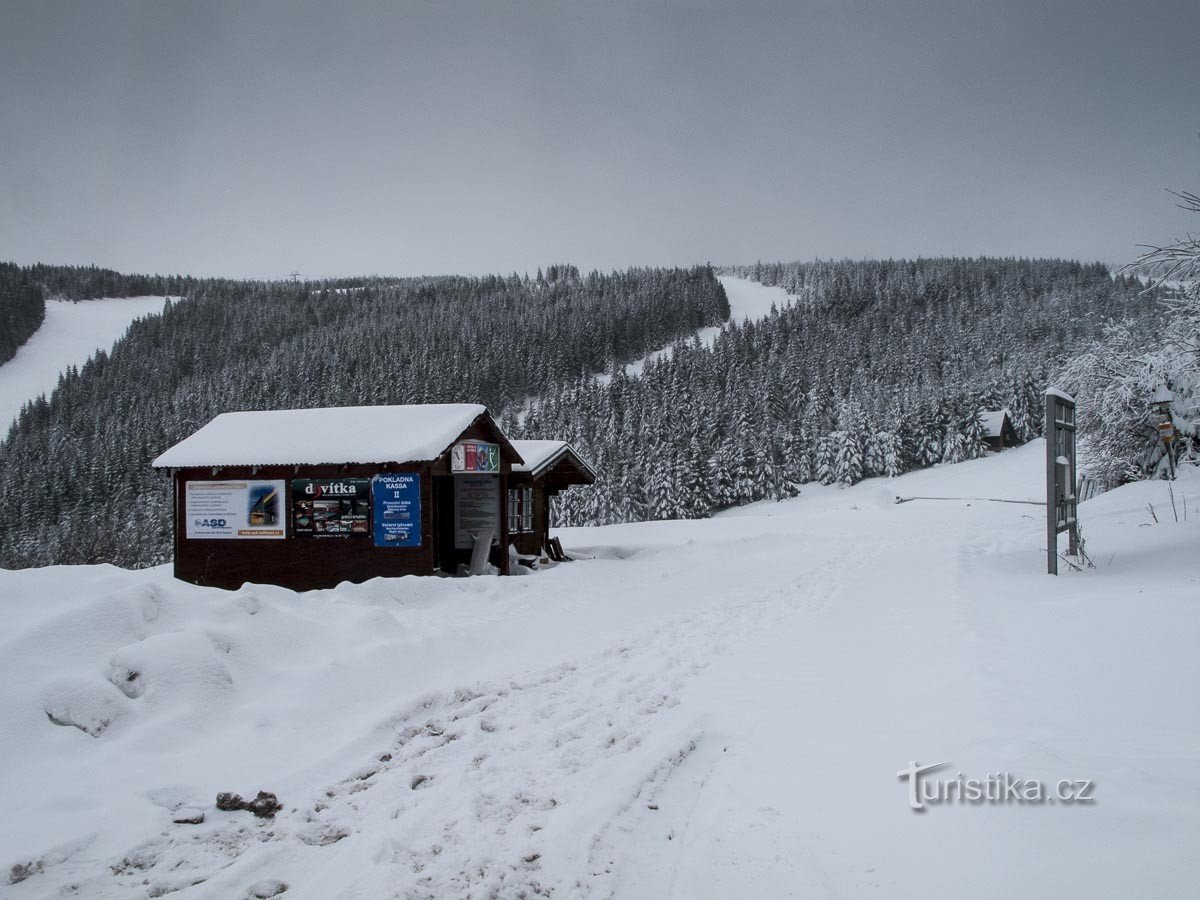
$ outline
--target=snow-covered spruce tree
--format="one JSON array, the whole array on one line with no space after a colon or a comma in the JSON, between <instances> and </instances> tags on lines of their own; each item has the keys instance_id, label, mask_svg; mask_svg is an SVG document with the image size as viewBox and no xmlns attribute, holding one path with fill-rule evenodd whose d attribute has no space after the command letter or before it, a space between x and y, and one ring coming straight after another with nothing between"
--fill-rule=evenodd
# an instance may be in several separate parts
<instances>
[{"instance_id":1,"label":"snow-covered spruce tree","mask_svg":"<svg viewBox=\"0 0 1200 900\"><path fill-rule=\"evenodd\" d=\"M711 457L710 464L714 486L712 490L714 507L718 509L723 509L735 505L737 501L736 488L734 474L736 464L734 454L728 444L723 442L719 450Z\"/></svg>"},{"instance_id":2,"label":"snow-covered spruce tree","mask_svg":"<svg viewBox=\"0 0 1200 900\"><path fill-rule=\"evenodd\" d=\"M713 487L713 477L708 458L702 448L698 437L693 437L686 453L680 457L683 465L678 477L680 485L680 502L683 518L703 518L708 516L714 508Z\"/></svg>"},{"instance_id":3,"label":"snow-covered spruce tree","mask_svg":"<svg viewBox=\"0 0 1200 900\"><path fill-rule=\"evenodd\" d=\"M865 477L873 477L883 474L884 469L883 450L881 442L884 432L873 422L868 424L866 431L866 437L863 447L863 472Z\"/></svg>"},{"instance_id":4,"label":"snow-covered spruce tree","mask_svg":"<svg viewBox=\"0 0 1200 900\"><path fill-rule=\"evenodd\" d=\"M759 475L757 455L755 451L753 434L748 432L740 432L737 437L734 478L734 494L738 504L749 503L762 498L758 495L756 483Z\"/></svg>"},{"instance_id":5,"label":"snow-covered spruce tree","mask_svg":"<svg viewBox=\"0 0 1200 900\"><path fill-rule=\"evenodd\" d=\"M1156 389L1166 384L1174 396L1171 413L1181 438L1170 446L1177 461L1195 458L1197 450L1198 405L1200 398L1200 300L1194 294L1176 306L1176 317L1155 349L1147 351L1145 339L1126 323L1110 325L1104 338L1068 362L1058 379L1079 401L1079 424L1091 474L1113 483L1159 477L1170 471L1167 448L1158 435L1158 418L1151 405Z\"/></svg>"},{"instance_id":6,"label":"snow-covered spruce tree","mask_svg":"<svg viewBox=\"0 0 1200 900\"><path fill-rule=\"evenodd\" d=\"M824 485L832 485L836 479L836 462L834 448L834 434L820 436L817 442L815 457L815 477L818 482Z\"/></svg>"},{"instance_id":7,"label":"snow-covered spruce tree","mask_svg":"<svg viewBox=\"0 0 1200 900\"><path fill-rule=\"evenodd\" d=\"M942 449L941 462L949 464L961 462L968 458L966 441L958 426L952 420L944 426L943 438L941 443Z\"/></svg>"},{"instance_id":8,"label":"snow-covered spruce tree","mask_svg":"<svg viewBox=\"0 0 1200 900\"><path fill-rule=\"evenodd\" d=\"M856 431L852 429L846 429L832 434L830 437L835 447L835 481L844 487L854 484L863 479L863 451L862 444Z\"/></svg>"},{"instance_id":9,"label":"snow-covered spruce tree","mask_svg":"<svg viewBox=\"0 0 1200 900\"><path fill-rule=\"evenodd\" d=\"M677 493L674 481L672 460L656 454L647 470L649 478L649 513L651 519L662 520L675 518L677 510Z\"/></svg>"},{"instance_id":10,"label":"snow-covered spruce tree","mask_svg":"<svg viewBox=\"0 0 1200 900\"><path fill-rule=\"evenodd\" d=\"M894 430L875 427L869 434L864 450L864 477L894 477L902 472L902 459L903 449L901 440Z\"/></svg>"},{"instance_id":11,"label":"snow-covered spruce tree","mask_svg":"<svg viewBox=\"0 0 1200 900\"><path fill-rule=\"evenodd\" d=\"M1150 330L1131 320L1107 326L1103 337L1071 360L1059 375L1060 382L1077 396L1082 439L1089 454L1088 470L1110 482L1162 477L1180 463L1196 461L1200 455L1200 238L1191 236L1164 246L1152 246L1125 270L1149 275L1153 285L1167 290L1160 302L1169 316L1160 330ZM1161 440L1158 429L1160 418L1151 405L1156 391L1164 386L1172 393L1170 412L1177 438L1168 445ZM1183 209L1200 214L1200 196L1185 192L1176 194Z\"/></svg>"},{"instance_id":12,"label":"snow-covered spruce tree","mask_svg":"<svg viewBox=\"0 0 1200 900\"><path fill-rule=\"evenodd\" d=\"M784 473L790 497L799 493L801 485L813 480L809 440L805 432L788 434L785 440L785 456Z\"/></svg>"},{"instance_id":13,"label":"snow-covered spruce tree","mask_svg":"<svg viewBox=\"0 0 1200 900\"><path fill-rule=\"evenodd\" d=\"M917 467L926 467L935 465L942 461L943 453L943 437L942 428L936 425L930 419L922 418L916 422L916 432L917 442L915 455Z\"/></svg>"},{"instance_id":14,"label":"snow-covered spruce tree","mask_svg":"<svg viewBox=\"0 0 1200 900\"><path fill-rule=\"evenodd\" d=\"M979 412L967 414L963 428L964 454L966 459L974 459L982 457L986 454L989 448L985 438L985 429Z\"/></svg>"},{"instance_id":15,"label":"snow-covered spruce tree","mask_svg":"<svg viewBox=\"0 0 1200 900\"><path fill-rule=\"evenodd\" d=\"M1023 443L1035 438L1040 432L1035 423L1041 419L1035 416L1034 409L1039 406L1036 389L1027 378L1013 381L1011 389L1011 398L1007 406L1013 427L1018 440Z\"/></svg>"}]
</instances>

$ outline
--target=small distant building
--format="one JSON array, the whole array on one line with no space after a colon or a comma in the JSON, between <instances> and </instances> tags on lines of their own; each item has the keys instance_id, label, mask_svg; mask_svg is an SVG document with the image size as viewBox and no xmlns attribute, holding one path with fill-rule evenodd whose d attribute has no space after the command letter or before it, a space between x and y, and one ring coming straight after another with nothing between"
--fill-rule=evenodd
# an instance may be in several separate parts
<instances>
[{"instance_id":1,"label":"small distant building","mask_svg":"<svg viewBox=\"0 0 1200 900\"><path fill-rule=\"evenodd\" d=\"M1016 446L1019 442L1011 418L1009 410L1005 408L1000 410L980 410L979 417L984 427L984 438L991 450L999 451L1007 447Z\"/></svg>"},{"instance_id":2,"label":"small distant building","mask_svg":"<svg viewBox=\"0 0 1200 900\"><path fill-rule=\"evenodd\" d=\"M158 457L152 465L173 470L175 577L191 583L233 589L249 581L306 590L383 577L460 573L475 552L505 574L510 568L510 544L520 553L539 553L548 541L549 497L572 484L589 484L596 477L588 465L564 442L527 442L534 462L525 459L488 412L479 404L432 404L224 413ZM510 505L517 498L516 519Z\"/></svg>"},{"instance_id":3,"label":"small distant building","mask_svg":"<svg viewBox=\"0 0 1200 900\"><path fill-rule=\"evenodd\" d=\"M509 480L508 529L512 543L522 555L541 555L550 542L550 502L555 495L575 485L592 485L597 477L589 464L565 441L549 440L518 440L511 442L524 461L513 467Z\"/></svg>"}]
</instances>

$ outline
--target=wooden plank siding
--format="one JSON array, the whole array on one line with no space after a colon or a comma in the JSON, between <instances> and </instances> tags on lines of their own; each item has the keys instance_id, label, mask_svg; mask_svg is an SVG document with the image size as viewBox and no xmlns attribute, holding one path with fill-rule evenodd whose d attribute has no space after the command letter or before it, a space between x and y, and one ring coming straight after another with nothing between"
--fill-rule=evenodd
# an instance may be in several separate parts
<instances>
[{"instance_id":1,"label":"wooden plank siding","mask_svg":"<svg viewBox=\"0 0 1200 900\"><path fill-rule=\"evenodd\" d=\"M593 476L576 465L569 456L565 456L556 463L536 476L523 472L513 472L510 478L510 486L514 488L531 484L533 489L533 532L514 535L512 541L518 552L527 555L542 555L550 539L550 505L554 496L575 485L586 485L594 482Z\"/></svg>"},{"instance_id":2,"label":"wooden plank siding","mask_svg":"<svg viewBox=\"0 0 1200 900\"><path fill-rule=\"evenodd\" d=\"M328 588L344 581L359 583L375 577L434 574L439 565L452 574L458 562L465 562L471 553L453 549L453 480L449 459L449 448L463 440L487 441L501 446L499 548L493 552L492 562L504 573L508 570L507 488L512 466L520 457L489 416L480 416L434 460L402 463L234 466L177 469L174 473L175 523L175 577L195 584L234 589L247 582L273 584L297 590ZM420 475L422 546L410 548L376 547L372 535L340 537L296 537L293 533L292 480L306 478L370 478L381 473L416 472ZM253 480L282 479L286 485L283 512L287 522L285 539L187 539L185 484L190 481Z\"/></svg>"}]
</instances>

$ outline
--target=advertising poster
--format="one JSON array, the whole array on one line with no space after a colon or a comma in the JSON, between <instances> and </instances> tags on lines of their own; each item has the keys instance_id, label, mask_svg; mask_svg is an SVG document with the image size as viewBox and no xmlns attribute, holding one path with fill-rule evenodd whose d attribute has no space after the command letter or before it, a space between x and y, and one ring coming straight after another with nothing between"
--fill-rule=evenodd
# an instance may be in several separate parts
<instances>
[{"instance_id":1,"label":"advertising poster","mask_svg":"<svg viewBox=\"0 0 1200 900\"><path fill-rule=\"evenodd\" d=\"M370 506L371 480L363 478L334 478L330 479L296 479L292 480L293 532L297 537L332 538L366 537L370 534Z\"/></svg>"},{"instance_id":2,"label":"advertising poster","mask_svg":"<svg viewBox=\"0 0 1200 900\"><path fill-rule=\"evenodd\" d=\"M451 472L456 473L500 473L500 445L476 441L463 441L453 446L451 450Z\"/></svg>"},{"instance_id":3,"label":"advertising poster","mask_svg":"<svg viewBox=\"0 0 1200 900\"><path fill-rule=\"evenodd\" d=\"M473 535L484 530L491 530L494 539L498 539L500 535L499 505L500 501L499 484L500 479L494 476L461 475L454 478L455 486L455 548L460 549L470 549L474 543Z\"/></svg>"},{"instance_id":4,"label":"advertising poster","mask_svg":"<svg viewBox=\"0 0 1200 900\"><path fill-rule=\"evenodd\" d=\"M185 497L186 539L283 539L286 535L283 511L285 492L285 482L281 480L259 481L188 481L185 485Z\"/></svg>"},{"instance_id":5,"label":"advertising poster","mask_svg":"<svg viewBox=\"0 0 1200 900\"><path fill-rule=\"evenodd\" d=\"M400 548L422 546L421 520L420 476L416 473L379 474L373 481L373 496L374 546Z\"/></svg>"}]
</instances>

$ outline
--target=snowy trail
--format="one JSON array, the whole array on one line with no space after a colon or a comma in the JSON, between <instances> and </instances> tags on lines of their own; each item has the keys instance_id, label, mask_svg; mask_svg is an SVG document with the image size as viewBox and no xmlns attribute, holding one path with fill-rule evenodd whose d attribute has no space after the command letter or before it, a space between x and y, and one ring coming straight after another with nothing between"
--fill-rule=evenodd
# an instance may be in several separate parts
<instances>
[{"instance_id":1,"label":"snowy trail","mask_svg":"<svg viewBox=\"0 0 1200 900\"><path fill-rule=\"evenodd\" d=\"M729 323L740 323L746 320L756 320L769 315L772 307L783 308L791 302L788 294L781 288L763 285L756 282L731 276L717 276L724 288L730 305ZM663 358L670 358L674 346L668 345L625 365L625 374L631 376L640 375L648 363ZM704 346L711 346L725 325L701 328L693 336ZM603 373L596 377L604 384L611 380L611 374Z\"/></svg>"},{"instance_id":2,"label":"snowy trail","mask_svg":"<svg viewBox=\"0 0 1200 900\"><path fill-rule=\"evenodd\" d=\"M0 426L5 432L23 404L42 394L49 395L56 386L59 375L71 366L81 366L99 349L108 350L135 319L162 311L166 297L136 297L132 298L108 298L85 301L47 301L44 322L11 360L0 367Z\"/></svg>"},{"instance_id":3,"label":"snowy trail","mask_svg":"<svg viewBox=\"0 0 1200 900\"><path fill-rule=\"evenodd\" d=\"M30 863L31 877L0 889L3 900L58 896L67 885L87 897L242 897L287 883L286 898L563 897L579 898L1188 896L1191 853L1200 837L1200 721L1189 688L1198 677L1200 575L1179 551L1200 537L1195 521L1150 532L1139 513L1158 484L1126 487L1085 504L1091 546L1116 550L1111 566L1054 581L1041 574L1041 526L1030 507L982 502L894 503L895 494L1037 496L1040 446L840 491L812 486L795 502L760 504L707 520L563 530L566 544L598 556L526 578L386 581L302 595L256 585L231 594L174 585L159 572L45 570L0 574L7 594L36 604L0 604L5 683L16 686L0 696L0 777L13 814L0 834L0 865ZM1005 769L1028 777L1096 779L1103 802L1091 809L953 806L913 814L895 774L911 760L946 761L972 776ZM41 710L47 658L75 661L81 685L121 684L135 662L144 694L118 704L119 719L97 738L47 723ZM211 809L215 791L276 790L286 807L272 822ZM204 825L172 825L171 807L205 805ZM64 768L89 772L98 784L63 778ZM81 593L80 573L103 584Z\"/></svg>"},{"instance_id":4,"label":"snowy trail","mask_svg":"<svg viewBox=\"0 0 1200 900\"><path fill-rule=\"evenodd\" d=\"M377 727L372 741L358 742L359 761L348 769L341 753L342 778L327 786L313 770L296 774L291 781L318 786L291 812L255 829L236 816L201 829L176 827L173 834L149 839L103 867L116 873L94 875L94 860L61 867L89 891L135 890L148 882L151 892L173 892L195 885L217 896L249 882L251 873L272 865L286 869L318 863L331 877L293 888L296 897L377 896L380 863L399 868L412 882L402 896L425 897L537 893L543 884L573 885L572 896L612 896L604 886L615 865L608 857L611 830L621 831L633 807L653 796L693 754L703 757L713 752L702 727L679 708L679 692L747 633L765 628L794 611L785 592L775 591L702 612L678 612L647 633L639 633L581 661L556 665L523 679L445 688ZM501 838L508 854L482 854ZM346 875L366 866L361 886ZM295 797L293 786L280 794Z\"/></svg>"}]
</instances>

